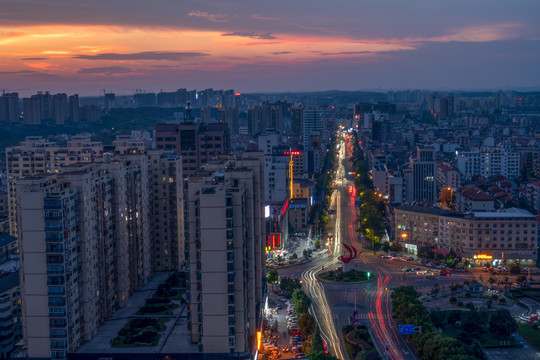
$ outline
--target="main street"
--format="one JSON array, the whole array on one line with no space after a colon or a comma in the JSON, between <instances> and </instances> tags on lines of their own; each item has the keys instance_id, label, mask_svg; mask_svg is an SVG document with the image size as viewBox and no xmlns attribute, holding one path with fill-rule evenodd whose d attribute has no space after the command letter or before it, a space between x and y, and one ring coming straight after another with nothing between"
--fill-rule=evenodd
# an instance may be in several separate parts
<instances>
[{"instance_id":1,"label":"main street","mask_svg":"<svg viewBox=\"0 0 540 360\"><path fill-rule=\"evenodd\" d=\"M466 278L462 276L438 277L440 278L406 275L400 271L404 267L415 267L419 266L409 262L397 260L392 261L379 258L372 251L364 249L365 245L359 238L356 232L357 222L357 210L355 204L356 191L352 179L347 177L351 167L350 155L343 141L338 152L338 163L335 179L335 189L332 194L330 207L332 211L326 231L332 237L322 236L321 245L327 245L328 250L327 254L315 258L312 262L285 268L278 270L280 277L302 278L304 290L312 300L311 311L320 327L322 336L326 341L329 351L338 358L346 360L348 356L344 347L341 328L349 323L352 312L356 309L359 313L359 322L367 325L376 346L383 358L397 360L411 360L416 359L404 335L398 335L398 325L392 317L390 295L393 288L404 285L412 285L420 291L429 291L437 283L441 287L462 281ZM351 264L355 269L367 271L374 275L374 280L356 284L344 283L333 283L320 281L316 275L321 272L336 269L343 264L336 258L343 253L342 243L347 243L363 253Z\"/></svg>"}]
</instances>

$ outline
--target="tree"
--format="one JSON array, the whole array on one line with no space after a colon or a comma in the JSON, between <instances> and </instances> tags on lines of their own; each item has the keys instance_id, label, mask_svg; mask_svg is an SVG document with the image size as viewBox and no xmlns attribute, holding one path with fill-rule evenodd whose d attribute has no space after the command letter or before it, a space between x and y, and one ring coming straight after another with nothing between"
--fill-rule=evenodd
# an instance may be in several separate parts
<instances>
[{"instance_id":1,"label":"tree","mask_svg":"<svg viewBox=\"0 0 540 360\"><path fill-rule=\"evenodd\" d=\"M516 275L514 274L519 274L521 273L521 269L520 265L516 264L512 264L510 267L510 273Z\"/></svg>"},{"instance_id":2,"label":"tree","mask_svg":"<svg viewBox=\"0 0 540 360\"><path fill-rule=\"evenodd\" d=\"M401 244L397 242L393 242L391 246L390 245L390 250L397 253L401 252L402 250L403 249Z\"/></svg>"},{"instance_id":3,"label":"tree","mask_svg":"<svg viewBox=\"0 0 540 360\"><path fill-rule=\"evenodd\" d=\"M470 347L470 352L471 352L475 359L482 360L486 360L488 359L486 355L483 350L481 343L477 340L476 340L474 341L473 341Z\"/></svg>"},{"instance_id":4,"label":"tree","mask_svg":"<svg viewBox=\"0 0 540 360\"><path fill-rule=\"evenodd\" d=\"M320 247L320 240L318 236L316 237L315 237L314 241L314 245L315 249L319 249Z\"/></svg>"},{"instance_id":5,"label":"tree","mask_svg":"<svg viewBox=\"0 0 540 360\"><path fill-rule=\"evenodd\" d=\"M431 320L436 328L440 328L444 326L446 323L447 318L445 312L442 311L438 309L437 310L433 310L430 312L430 316Z\"/></svg>"},{"instance_id":6,"label":"tree","mask_svg":"<svg viewBox=\"0 0 540 360\"><path fill-rule=\"evenodd\" d=\"M281 279L279 286L282 291L285 291L289 293L289 294L293 294L296 289L300 289L301 286L299 280L286 277L285 277Z\"/></svg>"},{"instance_id":7,"label":"tree","mask_svg":"<svg viewBox=\"0 0 540 360\"><path fill-rule=\"evenodd\" d=\"M276 284L278 281L278 272L275 270L271 270L267 275L267 282L270 284Z\"/></svg>"},{"instance_id":8,"label":"tree","mask_svg":"<svg viewBox=\"0 0 540 360\"><path fill-rule=\"evenodd\" d=\"M315 331L316 325L314 318L308 313L303 313L298 319L298 327L303 336L306 338L311 335Z\"/></svg>"},{"instance_id":9,"label":"tree","mask_svg":"<svg viewBox=\"0 0 540 360\"><path fill-rule=\"evenodd\" d=\"M308 312L309 307L311 303L310 299L307 296L304 292L299 289L297 289L293 292L292 296L292 300L295 305L295 312L299 315L301 315Z\"/></svg>"},{"instance_id":10,"label":"tree","mask_svg":"<svg viewBox=\"0 0 540 360\"><path fill-rule=\"evenodd\" d=\"M513 332L517 331L518 326L516 321L513 318L510 313L507 309L501 309L490 313L489 322L489 330L497 335L501 339L507 339Z\"/></svg>"},{"instance_id":11,"label":"tree","mask_svg":"<svg viewBox=\"0 0 540 360\"><path fill-rule=\"evenodd\" d=\"M390 250L390 246L388 242L384 242L382 245L382 251L385 251L383 252L388 253Z\"/></svg>"},{"instance_id":12,"label":"tree","mask_svg":"<svg viewBox=\"0 0 540 360\"><path fill-rule=\"evenodd\" d=\"M311 352L314 353L324 352L324 346L319 327L315 324L315 330L313 334L312 339Z\"/></svg>"},{"instance_id":13,"label":"tree","mask_svg":"<svg viewBox=\"0 0 540 360\"><path fill-rule=\"evenodd\" d=\"M318 352L320 353L312 353L308 355L308 358L311 360L339 360L339 359L329 354L327 354L323 352Z\"/></svg>"},{"instance_id":14,"label":"tree","mask_svg":"<svg viewBox=\"0 0 540 360\"><path fill-rule=\"evenodd\" d=\"M492 277L491 276L488 280L488 282L492 285L497 281Z\"/></svg>"},{"instance_id":15,"label":"tree","mask_svg":"<svg viewBox=\"0 0 540 360\"><path fill-rule=\"evenodd\" d=\"M482 325L483 323L482 318L479 312L475 310L472 310L466 314L461 323L462 330L458 337L462 341L467 344L471 344L475 340L480 340L484 334L485 330Z\"/></svg>"}]
</instances>

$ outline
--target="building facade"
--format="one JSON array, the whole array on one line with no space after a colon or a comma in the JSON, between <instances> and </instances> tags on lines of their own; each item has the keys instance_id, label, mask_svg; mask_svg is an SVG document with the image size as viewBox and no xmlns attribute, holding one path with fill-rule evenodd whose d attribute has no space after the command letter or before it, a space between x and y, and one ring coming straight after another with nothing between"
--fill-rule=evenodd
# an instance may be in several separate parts
<instances>
[{"instance_id":1,"label":"building facade","mask_svg":"<svg viewBox=\"0 0 540 360\"><path fill-rule=\"evenodd\" d=\"M8 274L3 274L0 278L0 358L4 359L8 359L10 355L15 349L17 343L22 339L21 303L19 274L19 270Z\"/></svg>"},{"instance_id":2,"label":"building facade","mask_svg":"<svg viewBox=\"0 0 540 360\"><path fill-rule=\"evenodd\" d=\"M497 148L493 149L489 149L481 152L466 152L457 154L457 166L464 180L471 180L476 174L487 178L497 175L501 175L507 178L514 178L520 176L520 154L504 148Z\"/></svg>"},{"instance_id":3,"label":"building facade","mask_svg":"<svg viewBox=\"0 0 540 360\"><path fill-rule=\"evenodd\" d=\"M445 254L451 250L472 264L483 265L485 260L489 260L493 265L502 263L509 264L516 263L525 266L536 265L538 247L537 238L537 224L535 216L526 210L514 208L497 211L470 212L465 214L461 214L436 208L408 205L404 204L394 209L395 240L401 243L410 253L415 253L422 248Z\"/></svg>"},{"instance_id":4,"label":"building facade","mask_svg":"<svg viewBox=\"0 0 540 360\"><path fill-rule=\"evenodd\" d=\"M60 359L65 359L67 354L95 335L98 327L116 310L124 306L132 293L145 284L152 274L151 259L150 228L148 218L148 195L145 172L146 158L133 156L125 161L99 164L73 165L60 174L41 174L19 180L17 184L17 209L19 244L21 268L21 293L24 301L22 307L25 348L28 357Z\"/></svg>"},{"instance_id":5,"label":"building facade","mask_svg":"<svg viewBox=\"0 0 540 360\"><path fill-rule=\"evenodd\" d=\"M200 352L209 353L248 353L253 350L256 342L256 332L260 329L264 281L263 243L264 235L264 165L262 153L245 153L239 158L234 158L205 165L202 169L188 178L186 193L186 238L188 242L189 293L190 305L188 316L192 342L198 344Z\"/></svg>"}]
</instances>

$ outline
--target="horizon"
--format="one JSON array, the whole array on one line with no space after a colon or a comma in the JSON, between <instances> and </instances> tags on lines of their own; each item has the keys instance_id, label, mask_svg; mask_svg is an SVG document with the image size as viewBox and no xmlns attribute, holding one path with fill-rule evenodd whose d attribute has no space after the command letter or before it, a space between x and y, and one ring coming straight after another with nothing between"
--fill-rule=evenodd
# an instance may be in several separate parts
<instances>
[{"instance_id":1,"label":"horizon","mask_svg":"<svg viewBox=\"0 0 540 360\"><path fill-rule=\"evenodd\" d=\"M240 1L224 3L213 0L177 2L172 0L162 0L151 4L138 0L96 1L84 4L65 0L48 1L23 0L4 5L0 18L0 65L0 87L12 92L21 91L35 92L43 90L88 94L102 92L129 93L139 89L157 92L162 88L232 88L241 92L309 92L327 88L354 91L358 89L540 89L540 32L535 15L540 12L540 3L522 0L509 4L501 0L460 1L449 3L436 3L426 0L416 0L405 3L395 0L376 2L343 1L336 5L318 0L290 2L279 0L271 4Z\"/></svg>"}]
</instances>

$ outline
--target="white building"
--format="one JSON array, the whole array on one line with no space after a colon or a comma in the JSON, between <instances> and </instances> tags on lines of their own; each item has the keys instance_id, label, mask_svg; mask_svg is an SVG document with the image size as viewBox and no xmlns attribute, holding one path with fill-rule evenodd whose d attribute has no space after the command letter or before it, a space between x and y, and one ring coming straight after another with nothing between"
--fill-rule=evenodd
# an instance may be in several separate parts
<instances>
[{"instance_id":1,"label":"white building","mask_svg":"<svg viewBox=\"0 0 540 360\"><path fill-rule=\"evenodd\" d=\"M465 180L471 180L473 176L480 175L487 178L496 175L501 175L507 178L514 178L519 176L520 172L520 154L506 149L496 148L478 152L471 152L457 153L457 165L460 172Z\"/></svg>"}]
</instances>

